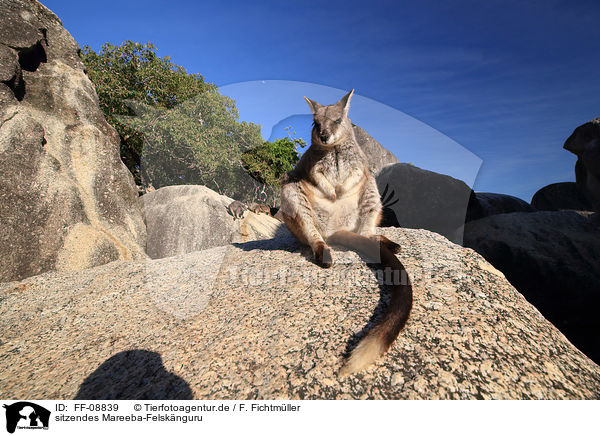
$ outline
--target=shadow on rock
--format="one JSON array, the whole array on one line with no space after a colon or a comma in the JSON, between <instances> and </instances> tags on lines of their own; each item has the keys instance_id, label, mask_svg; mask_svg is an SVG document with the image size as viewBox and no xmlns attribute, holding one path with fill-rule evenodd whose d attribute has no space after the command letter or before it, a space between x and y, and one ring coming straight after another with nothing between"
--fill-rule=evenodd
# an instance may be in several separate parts
<instances>
[{"instance_id":1,"label":"shadow on rock","mask_svg":"<svg viewBox=\"0 0 600 436\"><path fill-rule=\"evenodd\" d=\"M282 228L277 230L277 231L273 238L269 239L264 239L238 243L236 242L232 243L232 245L245 251L260 250L282 250L292 252L298 252L301 248L301 244L296 239L296 238L289 234L286 229Z\"/></svg>"},{"instance_id":2,"label":"shadow on rock","mask_svg":"<svg viewBox=\"0 0 600 436\"><path fill-rule=\"evenodd\" d=\"M342 252L347 251L352 251L356 252L361 259L379 280L380 297L377 305L365 326L358 332L353 334L347 341L344 354L344 358L349 357L351 353L358 344L369 332L374 327L385 312L390 302L392 291L392 287L381 282L383 270L381 264L377 263L377 260L362 254L338 245L330 246L336 251ZM283 250L292 253L300 253L308 262L319 265L315 261L311 248L298 242L296 238L287 233L287 236L265 240L250 241L245 243L234 243L233 245L246 251L259 250ZM410 279L407 271L402 264L402 269L399 273L398 278L401 279L403 284L410 283ZM335 264L335 253L334 255L334 266Z\"/></svg>"},{"instance_id":3,"label":"shadow on rock","mask_svg":"<svg viewBox=\"0 0 600 436\"><path fill-rule=\"evenodd\" d=\"M158 353L144 350L129 350L116 354L107 360L85 379L74 399L79 400L193 400L192 392L188 383L183 379L165 369L161 357Z\"/></svg>"}]
</instances>

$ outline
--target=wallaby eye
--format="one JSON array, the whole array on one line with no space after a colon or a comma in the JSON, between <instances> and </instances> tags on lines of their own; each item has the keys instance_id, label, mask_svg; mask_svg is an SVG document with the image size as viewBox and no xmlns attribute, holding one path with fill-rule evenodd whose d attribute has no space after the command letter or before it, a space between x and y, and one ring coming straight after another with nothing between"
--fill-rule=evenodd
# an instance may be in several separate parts
<instances>
[{"instance_id":1,"label":"wallaby eye","mask_svg":"<svg viewBox=\"0 0 600 436\"><path fill-rule=\"evenodd\" d=\"M336 125L337 124L341 124L342 120L342 118L337 118L339 119L335 120Z\"/></svg>"}]
</instances>

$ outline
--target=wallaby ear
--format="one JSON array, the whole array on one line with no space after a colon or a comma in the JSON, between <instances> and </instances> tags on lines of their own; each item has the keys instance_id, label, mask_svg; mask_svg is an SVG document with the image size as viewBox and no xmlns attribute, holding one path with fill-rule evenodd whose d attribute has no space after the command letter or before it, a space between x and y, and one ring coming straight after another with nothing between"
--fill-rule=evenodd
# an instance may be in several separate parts
<instances>
[{"instance_id":1,"label":"wallaby ear","mask_svg":"<svg viewBox=\"0 0 600 436\"><path fill-rule=\"evenodd\" d=\"M322 105L306 97L304 97L309 106L310 107L313 114L316 114L317 111Z\"/></svg>"},{"instance_id":2,"label":"wallaby ear","mask_svg":"<svg viewBox=\"0 0 600 436\"><path fill-rule=\"evenodd\" d=\"M345 115L346 113L347 116L350 105L350 101L352 96L354 92L354 89L353 89L345 95L338 103L338 104L342 105Z\"/></svg>"}]
</instances>

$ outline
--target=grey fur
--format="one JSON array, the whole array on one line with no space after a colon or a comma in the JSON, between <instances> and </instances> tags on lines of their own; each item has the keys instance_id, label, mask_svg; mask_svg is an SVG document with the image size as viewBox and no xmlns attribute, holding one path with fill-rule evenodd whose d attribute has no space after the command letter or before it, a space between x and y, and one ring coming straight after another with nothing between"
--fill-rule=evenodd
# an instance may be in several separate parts
<instances>
[{"instance_id":1,"label":"grey fur","mask_svg":"<svg viewBox=\"0 0 600 436\"><path fill-rule=\"evenodd\" d=\"M348 114L349 104L353 90L333 105L324 106L305 97L313 113L314 122L311 145L295 167L282 181L281 216L287 227L299 240L312 248L315 261L323 267L330 267L333 263L331 251L325 241L358 251L383 267L397 271L400 276L404 268L394 254L399 251L400 246L381 235L376 235L376 226L381 218L382 205L375 179L370 173L366 157L356 139ZM353 350L340 371L342 377L360 371L369 365L389 348L406 322L412 306L412 289L409 282L392 286L390 301L384 313L375 325Z\"/></svg>"},{"instance_id":2,"label":"grey fur","mask_svg":"<svg viewBox=\"0 0 600 436\"><path fill-rule=\"evenodd\" d=\"M253 203L249 206L249 210L257 214L262 213L270 216L271 214L271 208L268 204L258 203Z\"/></svg>"},{"instance_id":3,"label":"grey fur","mask_svg":"<svg viewBox=\"0 0 600 436\"><path fill-rule=\"evenodd\" d=\"M239 219L243 217L244 213L248 208L245 204L239 201L235 200L228 206L228 210L234 218L235 221L235 218Z\"/></svg>"},{"instance_id":4,"label":"grey fur","mask_svg":"<svg viewBox=\"0 0 600 436\"><path fill-rule=\"evenodd\" d=\"M301 242L308 244L315 250L316 246L323 242L336 231L347 230L366 236L374 235L381 210L381 200L375 181L369 170L366 157L356 140L348 114L350 100L354 91L351 91L335 104L324 106L305 97L313 113L314 119L311 146L303 155L295 168L284 177L281 198L281 210L286 223Z\"/></svg>"}]
</instances>

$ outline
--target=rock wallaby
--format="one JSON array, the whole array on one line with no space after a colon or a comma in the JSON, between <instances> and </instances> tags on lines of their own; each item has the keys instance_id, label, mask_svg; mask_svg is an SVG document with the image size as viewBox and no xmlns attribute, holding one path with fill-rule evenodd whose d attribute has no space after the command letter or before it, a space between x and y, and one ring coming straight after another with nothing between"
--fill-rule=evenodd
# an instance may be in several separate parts
<instances>
[{"instance_id":1,"label":"rock wallaby","mask_svg":"<svg viewBox=\"0 0 600 436\"><path fill-rule=\"evenodd\" d=\"M258 203L253 203L249 206L249 210L257 214L258 214L262 213L267 215L271 215L271 208L268 204Z\"/></svg>"},{"instance_id":2,"label":"rock wallaby","mask_svg":"<svg viewBox=\"0 0 600 436\"><path fill-rule=\"evenodd\" d=\"M228 209L227 207L228 210L234 218L235 219L233 220L242 218L244 213L248 208L246 205L239 201L235 200L233 202L229 204Z\"/></svg>"},{"instance_id":3,"label":"rock wallaby","mask_svg":"<svg viewBox=\"0 0 600 436\"><path fill-rule=\"evenodd\" d=\"M313 124L311 146L302 156L295 168L282 178L281 215L287 227L301 242L311 247L316 263L327 268L333 264L332 254L328 244L339 245L357 251L384 268L391 268L394 276L404 278L400 284L391 285L391 299L381 318L353 350L340 371L340 376L345 376L364 369L389 349L408 319L412 304L412 288L402 265L394 253L400 252L400 246L381 235L376 235L376 226L381 218L382 204L374 177L370 174L366 157L356 140L348 114L350 100L353 94L353 90L335 104L325 106L305 97L313 114Z\"/></svg>"}]
</instances>

